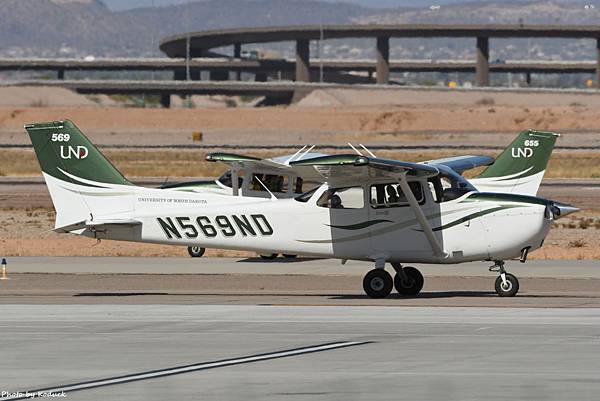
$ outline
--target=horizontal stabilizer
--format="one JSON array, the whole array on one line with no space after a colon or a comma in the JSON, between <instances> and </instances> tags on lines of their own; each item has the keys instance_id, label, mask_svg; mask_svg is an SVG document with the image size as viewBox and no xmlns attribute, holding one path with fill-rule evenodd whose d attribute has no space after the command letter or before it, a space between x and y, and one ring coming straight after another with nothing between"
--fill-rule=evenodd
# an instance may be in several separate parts
<instances>
[{"instance_id":1,"label":"horizontal stabilizer","mask_svg":"<svg viewBox=\"0 0 600 401\"><path fill-rule=\"evenodd\" d=\"M77 230L93 228L96 228L108 225L134 226L143 224L141 221L132 219L108 219L104 220L96 220L92 221L88 220L56 228L52 231L59 233L66 233Z\"/></svg>"},{"instance_id":2,"label":"horizontal stabilizer","mask_svg":"<svg viewBox=\"0 0 600 401\"><path fill-rule=\"evenodd\" d=\"M423 164L434 165L443 165L448 167L460 174L467 170L483 166L488 166L494 163L495 159L490 156L466 155L464 156L459 156L439 159L423 162Z\"/></svg>"}]
</instances>

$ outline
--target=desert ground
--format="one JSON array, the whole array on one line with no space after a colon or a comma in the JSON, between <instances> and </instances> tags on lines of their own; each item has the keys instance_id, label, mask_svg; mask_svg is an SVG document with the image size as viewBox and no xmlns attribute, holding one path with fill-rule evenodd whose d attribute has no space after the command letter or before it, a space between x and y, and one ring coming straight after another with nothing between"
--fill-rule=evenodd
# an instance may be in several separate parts
<instances>
[{"instance_id":1,"label":"desert ground","mask_svg":"<svg viewBox=\"0 0 600 401\"><path fill-rule=\"evenodd\" d=\"M56 89L38 92L13 88L0 88L0 148L3 156L0 163L0 256L55 255L108 255L183 256L184 248L105 241L97 245L93 240L51 233L54 213L45 187L40 184L40 170L22 125L28 123L68 118L74 121L125 175L157 185L161 182L220 175L226 167L204 161L205 155L212 151L225 150L265 157L290 153L305 144L315 144L318 150L329 153L346 151L345 142L361 143L374 148L378 156L415 161L468 153L496 155L523 129L553 130L562 134L545 177L557 185L542 188L541 194L557 200L574 203L583 209L573 217L559 221L541 250L534 252L530 257L541 259L600 259L600 191L594 190L600 183L600 98L591 94L467 92L401 90L392 92L346 91L317 91L291 106L253 108L249 107L228 107L217 99L195 99L203 107L162 109L127 107L109 98L90 98ZM208 254L214 256L249 256L239 252L209 250ZM578 187L561 186L575 181L582 180Z\"/></svg>"}]
</instances>

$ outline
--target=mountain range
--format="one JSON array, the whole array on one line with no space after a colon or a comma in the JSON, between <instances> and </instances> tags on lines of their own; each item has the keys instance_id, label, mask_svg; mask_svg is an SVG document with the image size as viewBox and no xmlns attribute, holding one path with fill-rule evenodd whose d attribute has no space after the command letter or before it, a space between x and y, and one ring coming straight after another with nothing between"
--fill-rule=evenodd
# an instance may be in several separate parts
<instances>
[{"instance_id":1,"label":"mountain range","mask_svg":"<svg viewBox=\"0 0 600 401\"><path fill-rule=\"evenodd\" d=\"M222 28L264 26L282 26L303 24L426 23L598 24L600 20L600 6L593 6L593 1L477 1L448 4L433 9L422 7L371 8L351 3L313 0L208 0L157 7L136 8L118 11L110 8L101 0L0 0L0 57L83 57L90 55L101 57L134 57L159 56L158 43L161 38L178 33ZM446 39L424 40L404 52L399 53L402 57L435 58L453 55L457 58L471 57L471 46L463 53L456 53L455 47L468 42ZM536 42L536 54L570 59L593 58L593 50L587 42L545 41ZM350 40L344 43L357 49L359 56L371 57L372 45L364 40ZM513 46L515 57L523 57L524 40ZM327 57L344 57L331 50ZM531 56L531 45L527 44L527 54ZM403 48L401 44L395 44L396 48Z\"/></svg>"}]
</instances>

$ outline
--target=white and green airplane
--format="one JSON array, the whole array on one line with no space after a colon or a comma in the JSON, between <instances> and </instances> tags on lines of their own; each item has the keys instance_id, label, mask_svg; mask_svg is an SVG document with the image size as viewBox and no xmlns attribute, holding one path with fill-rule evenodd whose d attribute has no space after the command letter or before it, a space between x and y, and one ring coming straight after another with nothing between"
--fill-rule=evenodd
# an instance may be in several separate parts
<instances>
[{"instance_id":1,"label":"white and green airplane","mask_svg":"<svg viewBox=\"0 0 600 401\"><path fill-rule=\"evenodd\" d=\"M423 287L423 276L417 269L404 263L426 263L449 264L473 261L492 261L499 274L494 285L499 296L514 296L520 287L517 278L505 271L504 260L518 258L525 263L529 251L540 248L555 219L578 210L574 207L535 196L557 137L553 132L523 131L496 160L486 156L463 156L417 163L403 162L356 154L318 155L276 164L246 156L218 153L207 156L208 160L224 162L232 166L232 192L204 191L186 191L179 188L149 188L133 185L114 167L70 120L26 125L56 210L55 232L73 233L93 238L215 248L308 255L322 257L373 262L375 267L364 276L363 288L370 297L380 298L388 296L394 287L402 295L417 295ZM309 191L292 198L245 196L239 193L237 176L244 166L265 164L318 184ZM488 166L479 176L469 181L461 175L465 170L479 166ZM384 269L388 262L395 270L394 278Z\"/></svg>"}]
</instances>

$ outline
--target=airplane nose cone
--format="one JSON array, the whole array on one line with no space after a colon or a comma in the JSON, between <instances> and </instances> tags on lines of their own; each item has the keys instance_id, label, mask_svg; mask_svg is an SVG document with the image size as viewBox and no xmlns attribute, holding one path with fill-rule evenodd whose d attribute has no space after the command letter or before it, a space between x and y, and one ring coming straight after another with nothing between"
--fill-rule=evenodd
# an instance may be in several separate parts
<instances>
[{"instance_id":1,"label":"airplane nose cone","mask_svg":"<svg viewBox=\"0 0 600 401\"><path fill-rule=\"evenodd\" d=\"M551 208L554 218L555 219L557 219L565 216L575 212L578 212L580 209L574 206L559 202L553 202L553 204Z\"/></svg>"}]
</instances>

